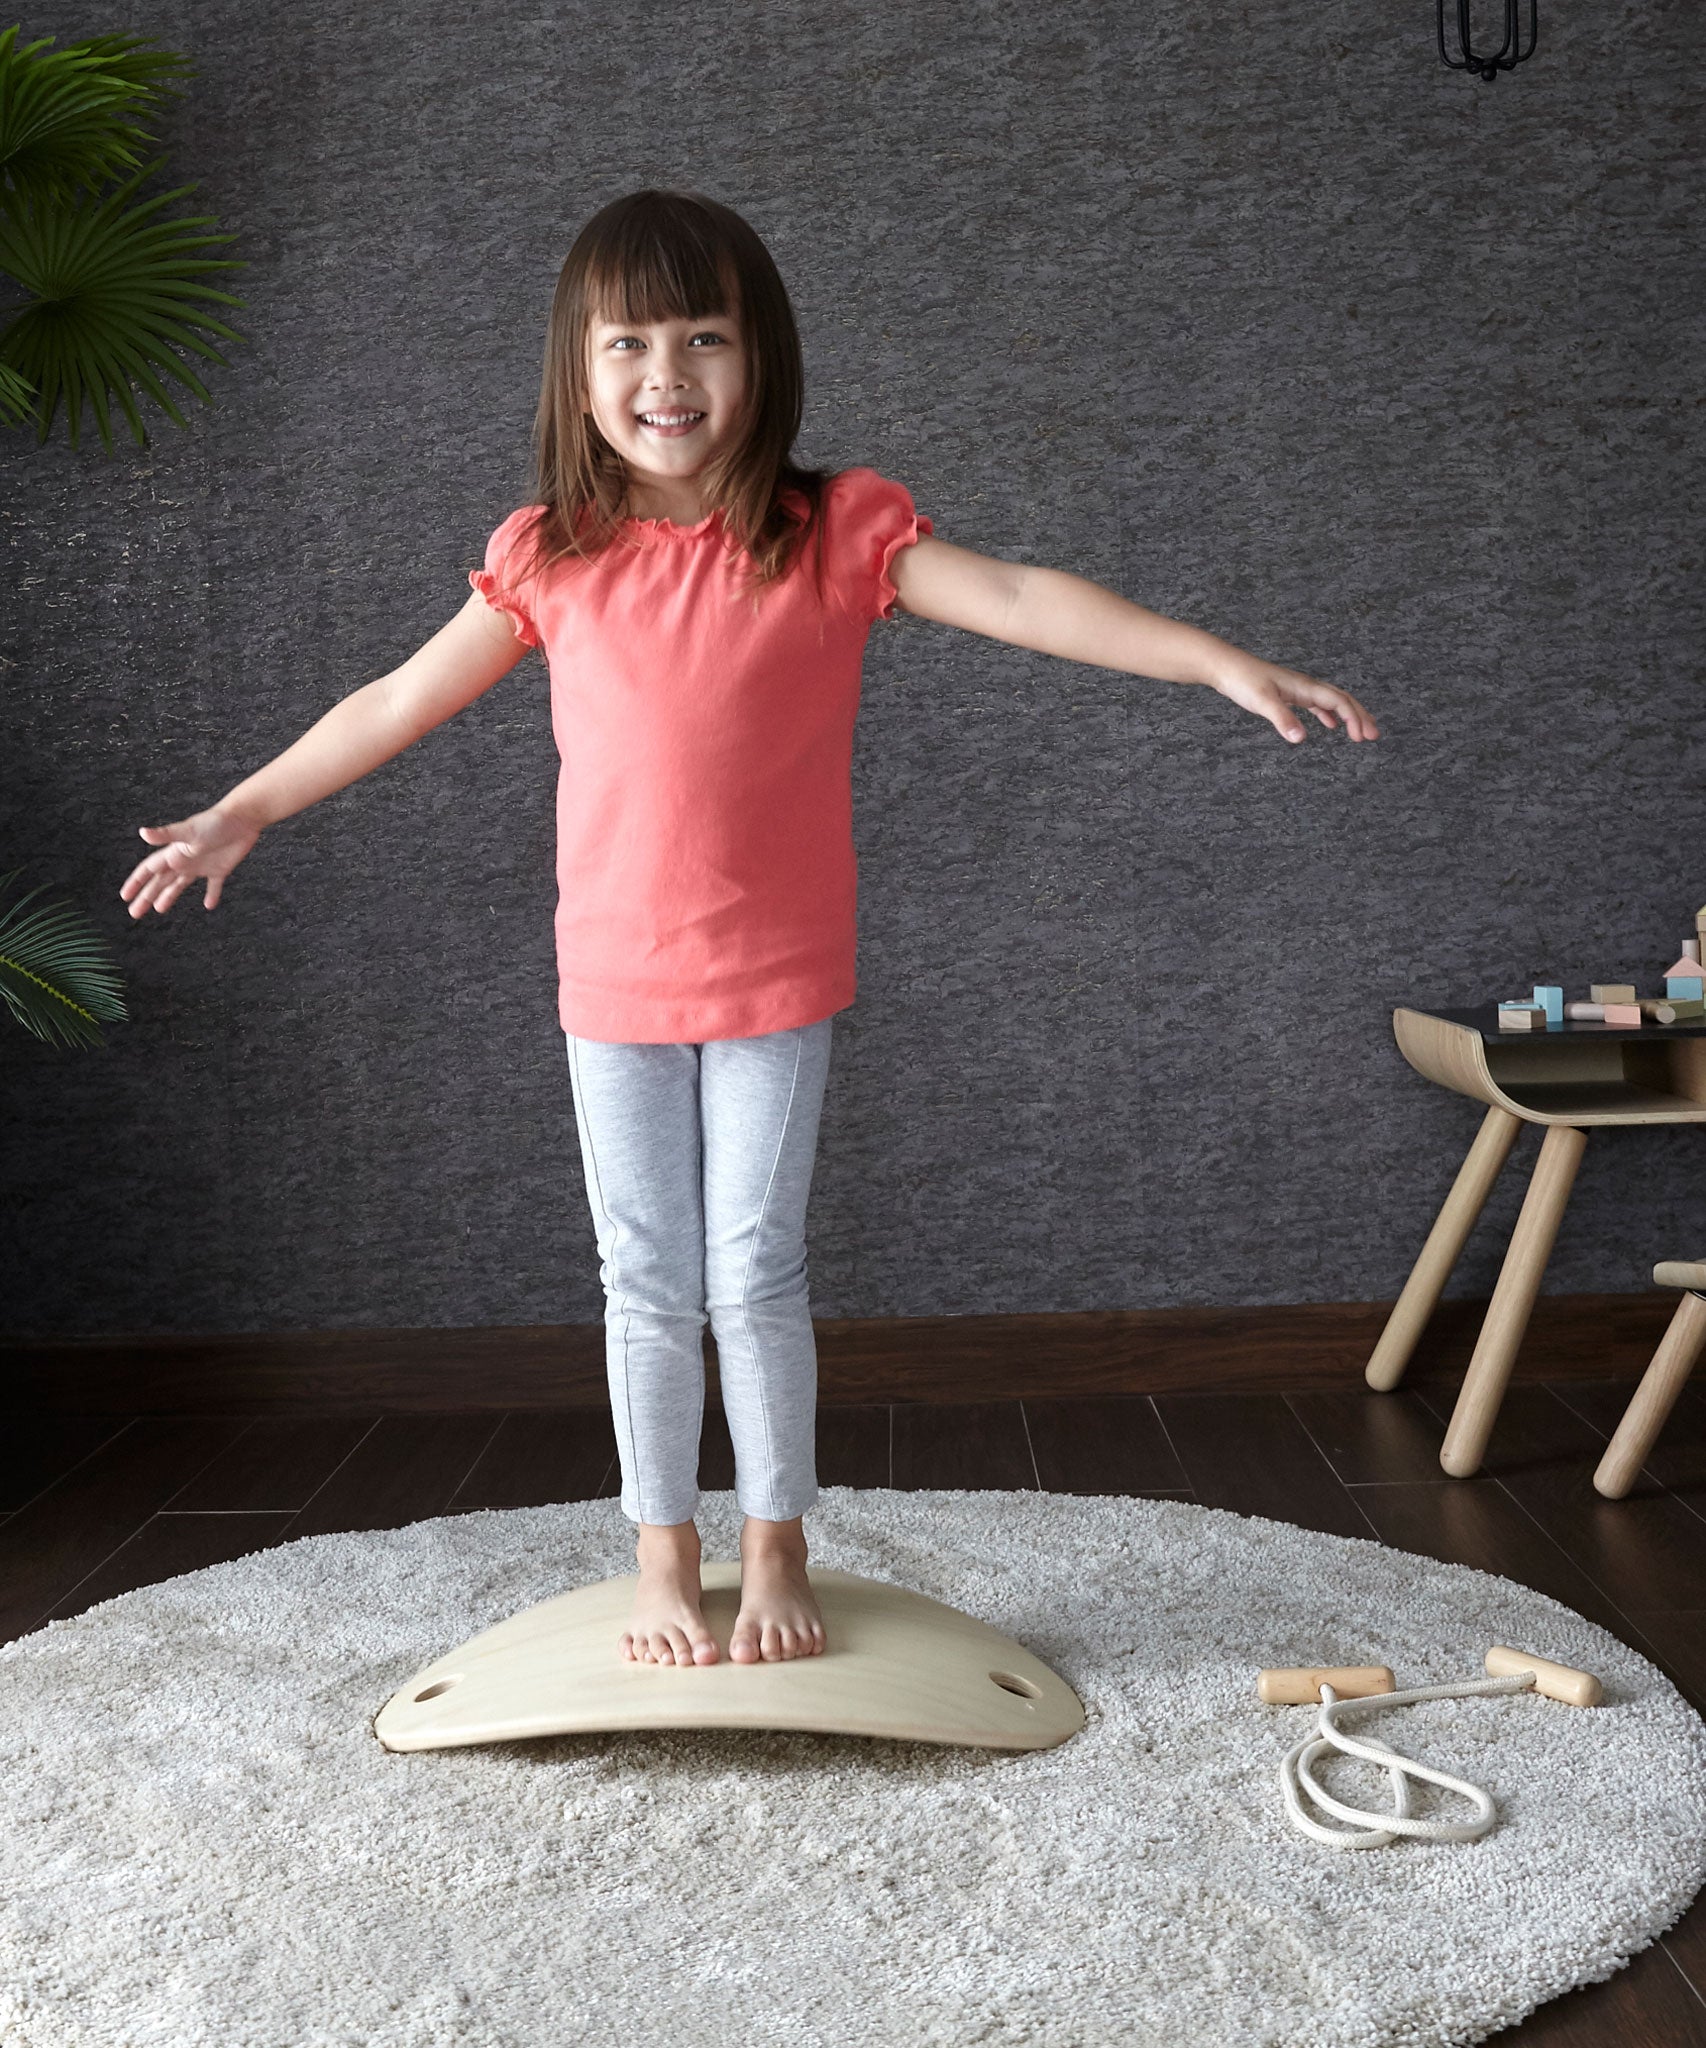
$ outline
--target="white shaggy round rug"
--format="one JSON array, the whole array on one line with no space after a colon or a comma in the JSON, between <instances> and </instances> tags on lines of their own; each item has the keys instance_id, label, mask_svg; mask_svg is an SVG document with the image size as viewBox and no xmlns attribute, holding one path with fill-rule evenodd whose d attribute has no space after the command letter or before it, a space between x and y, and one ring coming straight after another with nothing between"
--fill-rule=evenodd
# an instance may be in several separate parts
<instances>
[{"instance_id":1,"label":"white shaggy round rug","mask_svg":"<svg viewBox=\"0 0 1706 2048\"><path fill-rule=\"evenodd\" d=\"M0 1649L0 2039L24 2048L559 2048L559 2044L1008 2043L1053 2048L1172 2039L1204 2048L1449 2048L1482 2040L1573 1985L1606 1977L1675 1921L1706 1877L1706 1726L1653 1665L1560 1603L1500 1577L1266 1519L1126 1496L827 1488L806 1521L814 1562L915 1587L1014 1635L1079 1691L1088 1725L1057 1749L1017 1753L801 1733L667 1731L392 1754L370 1730L376 1711L419 1666L494 1622L569 1587L633 1571L633 1532L612 1500L455 1515L388 1532L306 1538L118 1597ZM1313 1713L1257 1700L1261 1666L1390 1663L1400 1688L1476 1677L1495 1642L1597 1672L1606 1704L1579 1710L1528 1693L1420 1703L1359 1719L1355 1730L1490 1790L1500 1818L1483 1840L1339 1851L1305 1838L1285 1816L1277 1769ZM1315 1767L1330 1793L1390 1811L1387 1774L1342 1756ZM702 1498L705 1558L738 1556L739 1510L726 1491ZM1414 1812L1462 1819L1465 1802L1413 1780Z\"/></svg>"}]
</instances>

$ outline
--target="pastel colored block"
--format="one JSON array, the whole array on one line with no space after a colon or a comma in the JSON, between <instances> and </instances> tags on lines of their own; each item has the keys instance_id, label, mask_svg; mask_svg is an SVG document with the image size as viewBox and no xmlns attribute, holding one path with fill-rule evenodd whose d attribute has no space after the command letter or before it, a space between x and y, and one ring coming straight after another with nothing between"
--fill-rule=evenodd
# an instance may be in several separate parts
<instances>
[{"instance_id":1,"label":"pastel colored block","mask_svg":"<svg viewBox=\"0 0 1706 2048\"><path fill-rule=\"evenodd\" d=\"M1665 976L1665 994L1668 999L1700 999L1706 992L1706 979L1698 972L1690 975L1678 973L1673 970Z\"/></svg>"},{"instance_id":2,"label":"pastel colored block","mask_svg":"<svg viewBox=\"0 0 1706 2048\"><path fill-rule=\"evenodd\" d=\"M1544 1010L1531 1004L1500 1002L1498 1010L1498 1022L1500 1030L1530 1030L1545 1026L1547 1020Z\"/></svg>"},{"instance_id":3,"label":"pastel colored block","mask_svg":"<svg viewBox=\"0 0 1706 2048\"><path fill-rule=\"evenodd\" d=\"M1584 1021L1603 1021L1605 1007L1599 1003L1578 1001L1565 1004L1565 1014L1568 1019Z\"/></svg>"},{"instance_id":4,"label":"pastel colored block","mask_svg":"<svg viewBox=\"0 0 1706 2048\"><path fill-rule=\"evenodd\" d=\"M1535 1004L1543 1007L1549 1024L1562 1023L1564 995L1562 985L1535 985L1533 992L1533 1000Z\"/></svg>"},{"instance_id":5,"label":"pastel colored block","mask_svg":"<svg viewBox=\"0 0 1706 2048\"><path fill-rule=\"evenodd\" d=\"M1643 1014L1637 1002L1621 1003L1607 1002L1604 1007L1603 1022L1609 1025L1639 1028L1643 1021Z\"/></svg>"},{"instance_id":6,"label":"pastel colored block","mask_svg":"<svg viewBox=\"0 0 1706 2048\"><path fill-rule=\"evenodd\" d=\"M1634 984L1590 984L1590 999L1597 1002L1612 1004L1626 1004L1636 1002L1637 992Z\"/></svg>"}]
</instances>

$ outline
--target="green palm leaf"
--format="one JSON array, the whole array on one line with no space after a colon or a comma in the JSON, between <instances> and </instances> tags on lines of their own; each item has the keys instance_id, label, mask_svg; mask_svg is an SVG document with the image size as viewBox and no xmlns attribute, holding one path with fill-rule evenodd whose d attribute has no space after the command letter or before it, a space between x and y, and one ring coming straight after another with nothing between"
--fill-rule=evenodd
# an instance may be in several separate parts
<instances>
[{"instance_id":1,"label":"green palm leaf","mask_svg":"<svg viewBox=\"0 0 1706 2048\"><path fill-rule=\"evenodd\" d=\"M33 416L36 394L33 386L24 378L0 361L0 423L16 425Z\"/></svg>"},{"instance_id":2,"label":"green palm leaf","mask_svg":"<svg viewBox=\"0 0 1706 2048\"><path fill-rule=\"evenodd\" d=\"M122 983L96 929L71 905L54 906L23 916L24 906L41 890L35 889L0 913L0 994L21 1026L51 1045L58 1035L67 1046L104 1044L96 1019L123 1019L129 1014L118 993ZM0 891L5 891L22 869L0 876Z\"/></svg>"},{"instance_id":3,"label":"green palm leaf","mask_svg":"<svg viewBox=\"0 0 1706 2048\"><path fill-rule=\"evenodd\" d=\"M242 342L243 337L192 302L242 306L244 301L196 281L202 272L247 266L239 260L197 257L190 253L237 237L189 233L212 222L212 215L151 222L152 213L196 188L193 182L124 211L137 186L166 160L147 162L104 200L80 190L138 161L128 141L145 138L140 127L121 118L120 108L151 95L157 78L184 65L172 52L138 52L136 38L99 37L42 57L39 42L18 53L15 28L0 34L0 173L10 184L0 201L0 267L33 296L0 333L0 418L14 424L35 417L38 443L46 439L62 397L66 405L71 445L77 447L86 396L108 453L114 452L107 398L116 397L140 446L149 442L133 396L133 382L181 427L186 424L157 372L177 380L209 404L209 391L173 349L186 349L227 367L226 358L196 331Z\"/></svg>"},{"instance_id":4,"label":"green palm leaf","mask_svg":"<svg viewBox=\"0 0 1706 2048\"><path fill-rule=\"evenodd\" d=\"M17 26L0 33L0 174L14 190L48 199L68 197L79 187L94 187L137 166L140 159L130 143L150 140L142 126L121 116L127 102L144 113L147 101L164 90L178 96L169 78L196 75L183 57L171 52L141 48L145 39L112 34L87 38L60 51L37 55L54 39L45 37L19 50L15 46Z\"/></svg>"},{"instance_id":5,"label":"green palm leaf","mask_svg":"<svg viewBox=\"0 0 1706 2048\"><path fill-rule=\"evenodd\" d=\"M61 395L65 396L72 448L78 445L82 397L87 393L109 455L113 450L106 398L110 389L124 409L138 444L148 445L128 379L134 377L180 427L186 424L153 370L162 369L210 403L206 387L165 345L173 341L225 366L226 358L190 331L198 327L236 341L245 338L220 322L185 307L191 297L241 306L242 301L191 281L197 271L243 266L234 259L187 260L183 251L235 239L232 235L192 236L183 231L213 219L207 215L144 227L148 214L195 188L185 184L121 215L118 209L164 158L146 166L104 201L62 204L16 201L0 213L0 266L37 296L0 334L0 362L30 380L41 392L37 441L45 441Z\"/></svg>"}]
</instances>

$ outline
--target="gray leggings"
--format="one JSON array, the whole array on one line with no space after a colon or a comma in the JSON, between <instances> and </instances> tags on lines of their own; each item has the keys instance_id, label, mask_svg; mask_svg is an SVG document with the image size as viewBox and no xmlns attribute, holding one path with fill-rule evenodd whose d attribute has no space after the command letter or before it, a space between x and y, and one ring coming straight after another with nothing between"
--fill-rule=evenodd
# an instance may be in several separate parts
<instances>
[{"instance_id":1,"label":"gray leggings","mask_svg":"<svg viewBox=\"0 0 1706 2048\"><path fill-rule=\"evenodd\" d=\"M813 1024L756 1036L691 1043L615 1043L565 1034L585 1178L601 1259L610 1399L622 1473L621 1510L635 1523L678 1524L692 1519L699 1503L698 1461L705 1386L702 1333L708 1315L717 1349L723 1405L735 1452L738 1505L747 1516L790 1521L815 1503L816 1350L809 1307L804 1227L834 1016Z\"/></svg>"}]
</instances>

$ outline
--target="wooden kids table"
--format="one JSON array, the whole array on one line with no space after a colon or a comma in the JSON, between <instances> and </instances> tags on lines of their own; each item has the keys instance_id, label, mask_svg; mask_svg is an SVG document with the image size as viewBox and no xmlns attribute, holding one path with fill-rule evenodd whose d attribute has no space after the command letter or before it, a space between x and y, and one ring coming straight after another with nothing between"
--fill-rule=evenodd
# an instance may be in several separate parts
<instances>
[{"instance_id":1,"label":"wooden kids table","mask_svg":"<svg viewBox=\"0 0 1706 2048\"><path fill-rule=\"evenodd\" d=\"M1364 1372L1368 1385L1381 1391L1395 1388L1524 1122L1548 1127L1441 1450L1440 1463L1449 1475L1469 1477L1479 1469L1592 1125L1706 1123L1706 1021L1631 1027L1568 1019L1528 1031L1501 1030L1496 1004L1431 1012L1401 1006L1392 1012L1396 1043L1410 1065L1431 1081L1489 1105L1475 1138Z\"/></svg>"}]
</instances>

